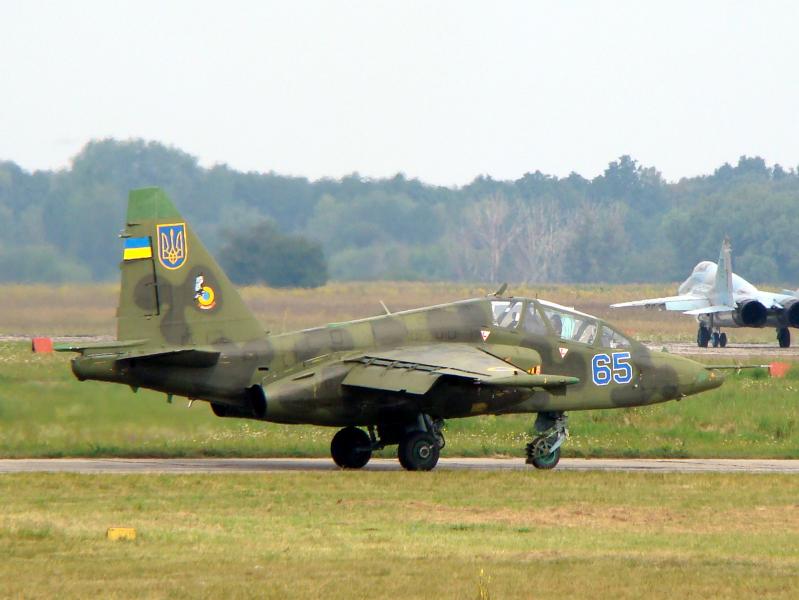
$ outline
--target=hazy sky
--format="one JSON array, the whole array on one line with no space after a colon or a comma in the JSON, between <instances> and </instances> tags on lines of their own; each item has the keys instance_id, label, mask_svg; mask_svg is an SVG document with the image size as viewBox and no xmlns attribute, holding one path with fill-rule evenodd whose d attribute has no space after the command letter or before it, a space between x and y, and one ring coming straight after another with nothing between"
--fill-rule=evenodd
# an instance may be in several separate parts
<instances>
[{"instance_id":1,"label":"hazy sky","mask_svg":"<svg viewBox=\"0 0 799 600\"><path fill-rule=\"evenodd\" d=\"M367 176L387 176L399 171L435 184L465 184L481 173L508 180L537 169L561 176L573 170L589 178L601 173L608 162L625 153L661 170L669 180L707 172L746 153L791 167L799 164L799 2L433 2L233 2L111 2L37 2L0 0L0 159L11 159L28 169L64 167L89 139L141 137L172 144L198 157L203 165L225 162L233 168L310 176L338 176L355 171Z\"/></svg>"}]
</instances>

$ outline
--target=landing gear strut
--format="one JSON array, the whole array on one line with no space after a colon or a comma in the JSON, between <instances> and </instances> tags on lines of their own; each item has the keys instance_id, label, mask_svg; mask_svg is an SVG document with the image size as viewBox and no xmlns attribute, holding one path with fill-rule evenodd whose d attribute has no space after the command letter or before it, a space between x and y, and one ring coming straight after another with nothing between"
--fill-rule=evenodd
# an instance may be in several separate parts
<instances>
[{"instance_id":1,"label":"landing gear strut","mask_svg":"<svg viewBox=\"0 0 799 600\"><path fill-rule=\"evenodd\" d=\"M539 469L552 469L558 464L561 453L561 447L568 436L567 421L566 415L561 412L543 412L538 414L535 424L535 428L538 434L526 448L527 459L525 463L530 464Z\"/></svg>"},{"instance_id":2,"label":"landing gear strut","mask_svg":"<svg viewBox=\"0 0 799 600\"><path fill-rule=\"evenodd\" d=\"M790 330L786 327L777 330L777 338L780 348L787 348L791 346L791 341Z\"/></svg>"}]
</instances>

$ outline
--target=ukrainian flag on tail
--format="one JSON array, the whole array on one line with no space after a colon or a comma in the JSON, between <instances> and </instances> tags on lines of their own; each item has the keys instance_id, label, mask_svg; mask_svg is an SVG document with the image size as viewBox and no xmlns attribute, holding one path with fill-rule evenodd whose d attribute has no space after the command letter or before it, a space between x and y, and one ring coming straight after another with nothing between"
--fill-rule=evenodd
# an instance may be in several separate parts
<instances>
[{"instance_id":1,"label":"ukrainian flag on tail","mask_svg":"<svg viewBox=\"0 0 799 600\"><path fill-rule=\"evenodd\" d=\"M152 258L152 248L151 246L150 237L134 237L130 238L126 238L124 242L123 260L126 261L131 260Z\"/></svg>"}]
</instances>

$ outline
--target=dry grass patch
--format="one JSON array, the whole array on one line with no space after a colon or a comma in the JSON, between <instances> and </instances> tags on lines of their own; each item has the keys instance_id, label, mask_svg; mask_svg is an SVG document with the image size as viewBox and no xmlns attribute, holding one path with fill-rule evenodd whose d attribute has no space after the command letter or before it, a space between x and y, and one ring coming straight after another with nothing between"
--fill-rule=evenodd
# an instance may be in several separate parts
<instances>
[{"instance_id":1,"label":"dry grass patch","mask_svg":"<svg viewBox=\"0 0 799 600\"><path fill-rule=\"evenodd\" d=\"M267 330L278 333L382 314L381 300L394 312L487 295L496 287L445 282L335 282L318 289L273 289L262 287L241 287L242 296ZM113 336L115 332L114 316L117 303L118 285L112 284L56 285L10 285L4 287L4 303L0 318L0 335L73 335L80 334ZM577 308L615 323L632 336L646 341L689 341L695 339L695 320L677 313L635 309L611 310L609 304L626 300L673 295L678 284L574 285L563 284L534 286L511 285L510 294L543 298ZM730 338L735 342L775 342L773 329L736 329Z\"/></svg>"},{"instance_id":2,"label":"dry grass patch","mask_svg":"<svg viewBox=\"0 0 799 600\"><path fill-rule=\"evenodd\" d=\"M207 598L370 598L378 595L393 598L475 598L482 571L492 598L547 598L553 593L576 598L738 598L746 596L791 598L799 585L799 534L795 512L799 484L796 477L736 474L508 473L435 472L426 474L331 472L229 475L13 475L0 477L0 555L0 597ZM134 542L107 542L104 528L113 525L136 526L140 537Z\"/></svg>"}]
</instances>

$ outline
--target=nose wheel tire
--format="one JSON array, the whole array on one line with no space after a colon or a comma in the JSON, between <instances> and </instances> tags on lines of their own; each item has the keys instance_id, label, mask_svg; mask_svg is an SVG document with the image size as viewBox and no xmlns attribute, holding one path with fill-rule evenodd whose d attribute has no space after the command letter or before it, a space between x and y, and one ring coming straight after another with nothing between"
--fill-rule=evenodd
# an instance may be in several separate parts
<instances>
[{"instance_id":1,"label":"nose wheel tire","mask_svg":"<svg viewBox=\"0 0 799 600\"><path fill-rule=\"evenodd\" d=\"M349 469L358 469L363 467L369 462L372 452L372 443L368 434L362 430L355 427L347 427L337 432L333 438L331 444L331 455L334 461L339 467Z\"/></svg>"},{"instance_id":2,"label":"nose wheel tire","mask_svg":"<svg viewBox=\"0 0 799 600\"><path fill-rule=\"evenodd\" d=\"M535 468L545 470L552 469L558 464L561 454L560 443L561 439L558 433L547 435L542 435L535 438L527 447L527 463L532 464Z\"/></svg>"},{"instance_id":3,"label":"nose wheel tire","mask_svg":"<svg viewBox=\"0 0 799 600\"><path fill-rule=\"evenodd\" d=\"M414 431L409 434L400 441L398 449L398 458L400 463L406 470L413 471L428 471L433 469L436 465L439 459L440 451L440 445L438 439L434 436L426 432L420 431Z\"/></svg>"},{"instance_id":4,"label":"nose wheel tire","mask_svg":"<svg viewBox=\"0 0 799 600\"><path fill-rule=\"evenodd\" d=\"M559 462L561 454L561 449L557 448L554 452L542 456L534 457L532 460L532 464L535 468L544 470L553 469Z\"/></svg>"}]
</instances>

